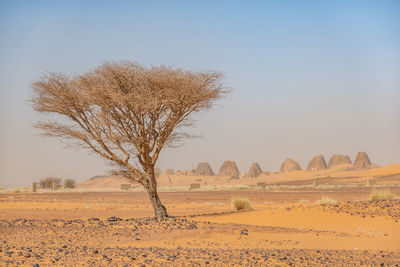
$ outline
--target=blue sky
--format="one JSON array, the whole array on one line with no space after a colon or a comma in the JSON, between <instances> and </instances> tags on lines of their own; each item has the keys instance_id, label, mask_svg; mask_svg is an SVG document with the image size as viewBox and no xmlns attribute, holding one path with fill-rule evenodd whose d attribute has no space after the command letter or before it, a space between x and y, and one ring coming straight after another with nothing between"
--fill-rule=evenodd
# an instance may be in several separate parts
<instances>
[{"instance_id":1,"label":"blue sky","mask_svg":"<svg viewBox=\"0 0 400 267\"><path fill-rule=\"evenodd\" d=\"M41 116L34 113L27 102L31 94L29 85L47 71L75 74L90 70L105 61L116 60L133 60L147 66L162 64L196 70L216 70L225 74L225 85L234 89L230 97L218 104L214 110L196 117L196 128L191 131L204 137L189 141L181 149L164 151L159 163L160 168L188 169L196 166L199 161L209 161L216 172L223 160L236 160L241 170L248 168L252 161L258 161L264 170L277 170L284 159L289 156L300 162L303 168L315 154L323 154L327 161L333 153L345 153L354 158L357 151L367 151L371 160L379 164L400 163L400 1L392 1L5 1L0 3L0 132L0 186L23 185L46 176L57 176L81 180L104 172L110 168L104 161L85 151L68 150L57 140L43 139L31 126Z\"/></svg>"}]
</instances>

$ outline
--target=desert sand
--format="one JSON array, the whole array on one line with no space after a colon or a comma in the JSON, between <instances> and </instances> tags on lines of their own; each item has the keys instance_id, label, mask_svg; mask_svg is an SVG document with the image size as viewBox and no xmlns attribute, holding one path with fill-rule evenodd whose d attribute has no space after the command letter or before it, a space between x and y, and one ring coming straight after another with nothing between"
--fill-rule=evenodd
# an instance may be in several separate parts
<instances>
[{"instance_id":1,"label":"desert sand","mask_svg":"<svg viewBox=\"0 0 400 267\"><path fill-rule=\"evenodd\" d=\"M190 188L190 184L196 183L201 186L200 190L214 190L216 185L218 190L228 190L235 186L245 186L251 188L256 187L258 183L264 183L268 186L308 186L316 184L318 185L357 186L365 186L368 180L373 182L378 185L400 185L400 164L393 164L381 167L365 168L353 168L351 164L345 164L331 168L317 171L302 170L287 172L264 172L255 178L251 177L236 179L231 179L231 176L219 176L215 175L211 176L193 174L193 175L162 174L157 179L158 186L161 191L171 191L186 190ZM121 177L105 176L98 176L77 184L76 188L84 190L99 190L103 189L120 190L121 184L129 184L127 180ZM136 185L132 184L134 191L142 189ZM167 173L172 173L170 168Z\"/></svg>"},{"instance_id":2,"label":"desert sand","mask_svg":"<svg viewBox=\"0 0 400 267\"><path fill-rule=\"evenodd\" d=\"M92 192L0 194L0 262L2 266L65 266L91 265L96 266L139 266L224 265L251 266L267 264L280 265L392 265L400 264L400 200L368 201L372 188L366 187L319 189L306 188L278 190L197 191L163 192L159 193L172 217L168 221L157 222L149 218L153 214L145 192ZM252 204L252 210L243 212L232 211L230 200L239 197L248 198ZM330 204L315 204L324 195L339 202ZM400 195L400 187L394 186L389 188L395 195Z\"/></svg>"},{"instance_id":3,"label":"desert sand","mask_svg":"<svg viewBox=\"0 0 400 267\"><path fill-rule=\"evenodd\" d=\"M255 178L237 178L218 176L162 174L158 179L161 198L171 216L167 221L158 222L152 219L153 211L146 192L135 186L128 191L120 191L120 184L128 182L120 177L95 177L79 184L75 190L43 190L36 193L15 193L9 192L0 194L0 266L109 266L153 266L210 265L214 266L229 265L245 266L270 265L319 265L324 266L357 265L388 265L395 266L400 264L400 165L357 169L347 164L315 171L299 170L282 173L263 173ZM231 199L247 198L253 208L248 211L234 211L231 205ZM370 200L372 191L385 189L391 192L394 198L385 200ZM200 183L200 188L189 190L191 183ZM266 188L257 187L258 183L266 183Z\"/></svg>"}]
</instances>

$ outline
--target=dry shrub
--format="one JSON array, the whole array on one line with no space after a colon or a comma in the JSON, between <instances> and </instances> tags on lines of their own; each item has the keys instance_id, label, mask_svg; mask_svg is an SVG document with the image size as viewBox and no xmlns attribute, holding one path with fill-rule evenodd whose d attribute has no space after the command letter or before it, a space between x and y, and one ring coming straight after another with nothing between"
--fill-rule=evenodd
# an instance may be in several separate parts
<instances>
[{"instance_id":1,"label":"dry shrub","mask_svg":"<svg viewBox=\"0 0 400 267\"><path fill-rule=\"evenodd\" d=\"M334 199L327 197L320 197L322 198L318 200L317 199L316 204L322 205L329 204L334 204L338 202Z\"/></svg>"},{"instance_id":2,"label":"dry shrub","mask_svg":"<svg viewBox=\"0 0 400 267\"><path fill-rule=\"evenodd\" d=\"M373 190L371 194L370 195L370 199L373 200L390 200L394 198L394 196L393 192L388 189L380 190L375 190L377 189Z\"/></svg>"},{"instance_id":3,"label":"dry shrub","mask_svg":"<svg viewBox=\"0 0 400 267\"><path fill-rule=\"evenodd\" d=\"M231 200L231 203L234 210L239 211L247 211L252 209L249 200L245 198L235 198Z\"/></svg>"},{"instance_id":4,"label":"dry shrub","mask_svg":"<svg viewBox=\"0 0 400 267\"><path fill-rule=\"evenodd\" d=\"M21 190L18 188L17 188L13 190L13 193L21 193Z\"/></svg>"},{"instance_id":5,"label":"dry shrub","mask_svg":"<svg viewBox=\"0 0 400 267\"><path fill-rule=\"evenodd\" d=\"M75 180L71 179L67 179L65 180L64 181L64 187L67 188L75 188Z\"/></svg>"}]
</instances>

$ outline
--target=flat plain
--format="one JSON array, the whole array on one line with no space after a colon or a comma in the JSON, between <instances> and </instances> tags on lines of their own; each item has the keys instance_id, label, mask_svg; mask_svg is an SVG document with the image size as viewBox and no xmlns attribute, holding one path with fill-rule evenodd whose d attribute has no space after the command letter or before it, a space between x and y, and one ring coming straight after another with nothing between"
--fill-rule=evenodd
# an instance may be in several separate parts
<instances>
[{"instance_id":1,"label":"flat plain","mask_svg":"<svg viewBox=\"0 0 400 267\"><path fill-rule=\"evenodd\" d=\"M172 218L162 222L151 220L152 209L145 192L61 192L0 194L0 262L2 266L64 266L90 265L95 266L137 266L226 265L251 266L267 264L278 265L327 265L331 266L352 265L390 265L395 266L400 264L400 199L372 201L368 199L373 189L369 187L359 187L319 189L311 188L284 188L271 190L183 191L159 193ZM231 198L248 198L252 205L252 210L244 212L232 211ZM336 200L338 202L316 204L323 197ZM400 195L400 187L386 187L396 195Z\"/></svg>"}]
</instances>

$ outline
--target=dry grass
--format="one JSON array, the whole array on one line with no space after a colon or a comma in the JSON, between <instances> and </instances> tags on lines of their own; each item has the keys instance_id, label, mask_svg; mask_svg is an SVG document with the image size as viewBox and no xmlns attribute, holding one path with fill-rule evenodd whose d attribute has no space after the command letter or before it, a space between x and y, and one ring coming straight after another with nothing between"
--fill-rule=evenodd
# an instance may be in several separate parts
<instances>
[{"instance_id":1,"label":"dry grass","mask_svg":"<svg viewBox=\"0 0 400 267\"><path fill-rule=\"evenodd\" d=\"M25 193L29 192L28 188L26 187L17 187L11 190L13 191L11 192L16 193Z\"/></svg>"},{"instance_id":2,"label":"dry grass","mask_svg":"<svg viewBox=\"0 0 400 267\"><path fill-rule=\"evenodd\" d=\"M239 211L248 211L252 209L251 206L250 201L248 199L244 198L235 198L231 200L231 203L234 210Z\"/></svg>"},{"instance_id":3,"label":"dry grass","mask_svg":"<svg viewBox=\"0 0 400 267\"><path fill-rule=\"evenodd\" d=\"M318 200L317 199L316 204L322 205L329 204L334 204L338 202L334 199L327 197L320 197L322 198Z\"/></svg>"},{"instance_id":4,"label":"dry grass","mask_svg":"<svg viewBox=\"0 0 400 267\"><path fill-rule=\"evenodd\" d=\"M390 200L394 198L394 196L393 192L388 189L376 190L377 189L373 190L371 194L370 195L370 199L373 200Z\"/></svg>"}]
</instances>

